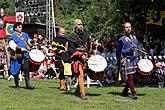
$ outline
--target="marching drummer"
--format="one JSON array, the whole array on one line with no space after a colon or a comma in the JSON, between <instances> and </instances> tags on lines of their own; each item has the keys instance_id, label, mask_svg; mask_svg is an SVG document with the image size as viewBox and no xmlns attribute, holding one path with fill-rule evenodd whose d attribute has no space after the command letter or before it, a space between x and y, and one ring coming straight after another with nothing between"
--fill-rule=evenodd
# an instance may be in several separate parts
<instances>
[{"instance_id":1,"label":"marching drummer","mask_svg":"<svg viewBox=\"0 0 165 110\"><path fill-rule=\"evenodd\" d=\"M121 56L123 56L126 60L125 66L127 77L127 82L125 87L122 93L122 94L124 97L128 96L129 87L131 91L131 96L133 99L137 99L137 97L136 92L134 88L133 75L136 71L137 63L137 58L138 54L137 49L141 50L142 49L139 44L138 46L138 41L135 35L132 34L132 29L131 24L130 22L126 22L125 21L124 26L125 35L124 35L119 39L117 48L116 53L117 58L118 62L118 72L117 74L119 75L121 67L121 58L122 60Z\"/></svg>"},{"instance_id":2,"label":"marching drummer","mask_svg":"<svg viewBox=\"0 0 165 110\"><path fill-rule=\"evenodd\" d=\"M14 80L16 88L19 89L19 77L18 77L21 71L21 67L22 68L25 75L24 75L25 77L26 89L34 89L34 87L30 85L29 68L29 60L28 58L30 49L29 44L31 40L30 39L27 33L23 32L22 31L22 24L21 22L17 22L15 23L14 24L13 28L14 30L14 34L10 36L9 41L9 45L11 57L10 62L10 74L14 76Z\"/></svg>"},{"instance_id":3,"label":"marching drummer","mask_svg":"<svg viewBox=\"0 0 165 110\"><path fill-rule=\"evenodd\" d=\"M65 85L64 80L66 76L66 93L68 94L70 93L71 77L69 77L73 74L69 71L71 71L71 68L70 69L70 70L66 70L70 72L69 74L65 74L66 66L67 65L68 67L68 64L70 68L71 66L70 55L67 51L68 49L67 50L68 46L68 42L66 37L65 36L65 29L62 27L60 27L56 29L56 32L57 36L53 39L52 44L52 50L54 51L56 58L56 60L55 67L59 69L60 75L59 73L60 85L60 90L64 90Z\"/></svg>"},{"instance_id":4,"label":"marching drummer","mask_svg":"<svg viewBox=\"0 0 165 110\"><path fill-rule=\"evenodd\" d=\"M68 44L69 42L68 49L69 53L71 54L71 58L74 63L73 64L73 70L74 76L75 74L78 78L78 85L76 89L75 94L76 95L80 97L84 100L84 99L88 99L85 97L84 84L84 71L86 67L86 63L88 52L89 54L90 47L90 43L89 34L84 31L84 29L82 21L79 19L75 19L74 24L74 31L68 39Z\"/></svg>"}]
</instances>

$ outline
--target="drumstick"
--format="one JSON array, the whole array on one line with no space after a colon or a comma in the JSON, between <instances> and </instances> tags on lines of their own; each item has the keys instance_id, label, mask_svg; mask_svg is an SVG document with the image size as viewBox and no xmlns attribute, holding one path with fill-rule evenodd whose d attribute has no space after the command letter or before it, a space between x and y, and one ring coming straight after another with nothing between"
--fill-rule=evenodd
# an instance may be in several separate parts
<instances>
[{"instance_id":1,"label":"drumstick","mask_svg":"<svg viewBox=\"0 0 165 110\"><path fill-rule=\"evenodd\" d=\"M91 61L97 61L97 59L91 59Z\"/></svg>"},{"instance_id":2,"label":"drumstick","mask_svg":"<svg viewBox=\"0 0 165 110\"><path fill-rule=\"evenodd\" d=\"M148 54L148 53L144 51L139 49L136 47L135 48L136 50L142 53L147 54Z\"/></svg>"},{"instance_id":3,"label":"drumstick","mask_svg":"<svg viewBox=\"0 0 165 110\"><path fill-rule=\"evenodd\" d=\"M148 65L149 66L150 66L148 62L146 60L145 58L145 62L146 61Z\"/></svg>"},{"instance_id":4,"label":"drumstick","mask_svg":"<svg viewBox=\"0 0 165 110\"><path fill-rule=\"evenodd\" d=\"M99 64L93 63L89 63L89 65L97 65Z\"/></svg>"},{"instance_id":5,"label":"drumstick","mask_svg":"<svg viewBox=\"0 0 165 110\"><path fill-rule=\"evenodd\" d=\"M149 54L148 53L142 50L138 49L137 45L134 44L132 40L130 40L130 42L135 49L140 52L145 54Z\"/></svg>"},{"instance_id":6,"label":"drumstick","mask_svg":"<svg viewBox=\"0 0 165 110\"><path fill-rule=\"evenodd\" d=\"M37 51L33 52L32 50L31 53L33 53L37 55L38 55Z\"/></svg>"},{"instance_id":7,"label":"drumstick","mask_svg":"<svg viewBox=\"0 0 165 110\"><path fill-rule=\"evenodd\" d=\"M38 54L36 50L35 52L38 57Z\"/></svg>"}]
</instances>

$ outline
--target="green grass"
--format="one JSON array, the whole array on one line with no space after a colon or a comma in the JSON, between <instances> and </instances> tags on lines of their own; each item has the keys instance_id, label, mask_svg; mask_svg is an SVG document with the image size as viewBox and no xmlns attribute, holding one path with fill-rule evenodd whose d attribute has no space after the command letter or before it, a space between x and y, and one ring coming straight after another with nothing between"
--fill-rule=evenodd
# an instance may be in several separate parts
<instances>
[{"instance_id":1,"label":"green grass","mask_svg":"<svg viewBox=\"0 0 165 110\"><path fill-rule=\"evenodd\" d=\"M32 90L27 90L23 88L25 85L24 81L21 82L20 85L22 88L20 90L16 90L13 86L14 84L13 80L9 81L8 81L4 79L0 79L0 110L86 110L139 110L165 110L165 89L163 88L149 87L136 87L136 89L138 96L138 100L132 100L131 98L127 97L122 97L121 94L123 87L105 87L93 86L89 88L85 88L86 93L89 99L90 100L81 100L80 98L73 95L68 95L64 94L64 91L60 91L58 88L59 84L57 80L49 80L45 79L37 80L32 80L32 85L35 85L36 89Z\"/></svg>"}]
</instances>

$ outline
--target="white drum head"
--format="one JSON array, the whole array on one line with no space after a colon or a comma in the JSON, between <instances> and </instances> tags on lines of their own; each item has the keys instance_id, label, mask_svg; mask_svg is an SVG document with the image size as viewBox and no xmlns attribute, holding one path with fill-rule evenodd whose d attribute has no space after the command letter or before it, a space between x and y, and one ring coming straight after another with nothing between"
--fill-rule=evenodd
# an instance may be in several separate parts
<instances>
[{"instance_id":1,"label":"white drum head","mask_svg":"<svg viewBox=\"0 0 165 110\"><path fill-rule=\"evenodd\" d=\"M39 63L43 61L45 58L44 53L43 55L42 51L34 49L30 51L29 54L31 60Z\"/></svg>"},{"instance_id":2,"label":"white drum head","mask_svg":"<svg viewBox=\"0 0 165 110\"><path fill-rule=\"evenodd\" d=\"M153 68L153 64L150 60L146 59L141 59L138 63L138 69L139 67L140 71L145 72L150 72Z\"/></svg>"},{"instance_id":3,"label":"white drum head","mask_svg":"<svg viewBox=\"0 0 165 110\"><path fill-rule=\"evenodd\" d=\"M103 56L99 55L93 55L95 56L91 56L88 61L88 65L89 69L90 69L95 72L100 72L104 71L104 70L107 66L107 62L105 58Z\"/></svg>"}]
</instances>

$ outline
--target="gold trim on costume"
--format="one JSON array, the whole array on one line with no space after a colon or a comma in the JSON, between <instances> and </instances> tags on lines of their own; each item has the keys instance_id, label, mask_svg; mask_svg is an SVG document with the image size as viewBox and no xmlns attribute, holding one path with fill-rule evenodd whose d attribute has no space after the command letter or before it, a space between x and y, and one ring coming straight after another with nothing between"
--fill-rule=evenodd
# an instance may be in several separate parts
<instances>
[{"instance_id":1,"label":"gold trim on costume","mask_svg":"<svg viewBox=\"0 0 165 110\"><path fill-rule=\"evenodd\" d=\"M127 69L136 68L138 67L136 66L128 66Z\"/></svg>"},{"instance_id":2,"label":"gold trim on costume","mask_svg":"<svg viewBox=\"0 0 165 110\"><path fill-rule=\"evenodd\" d=\"M127 74L133 74L137 71L136 70L132 72L128 72Z\"/></svg>"}]
</instances>

